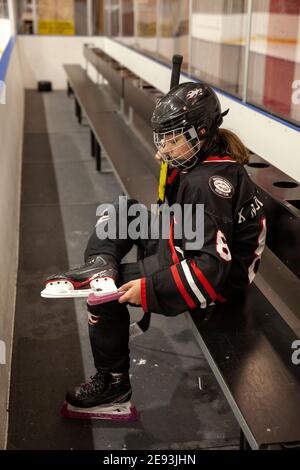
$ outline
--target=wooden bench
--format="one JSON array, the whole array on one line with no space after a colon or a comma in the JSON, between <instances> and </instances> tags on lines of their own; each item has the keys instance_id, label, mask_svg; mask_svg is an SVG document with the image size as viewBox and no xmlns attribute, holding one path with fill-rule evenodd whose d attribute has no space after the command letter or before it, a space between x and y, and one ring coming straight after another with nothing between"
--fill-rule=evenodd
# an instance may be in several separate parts
<instances>
[{"instance_id":1,"label":"wooden bench","mask_svg":"<svg viewBox=\"0 0 300 470\"><path fill-rule=\"evenodd\" d=\"M75 104L75 113L80 124L82 120L82 108L87 115L92 112L117 112L118 107L109 94L105 92L105 87L98 87L88 76L81 66L76 64L71 64L67 65L63 65L68 78L67 86L68 90L68 95L74 94Z\"/></svg>"},{"instance_id":2,"label":"wooden bench","mask_svg":"<svg viewBox=\"0 0 300 470\"><path fill-rule=\"evenodd\" d=\"M92 47L86 43L83 47L83 54L86 60L87 65L91 64L101 76L107 80L112 88L120 98L123 98L123 93L124 83L123 78L126 73L131 74L129 70L122 66L116 61L104 52L98 48Z\"/></svg>"},{"instance_id":3,"label":"wooden bench","mask_svg":"<svg viewBox=\"0 0 300 470\"><path fill-rule=\"evenodd\" d=\"M148 206L155 201L157 188L157 179L159 175L159 167L155 162L152 154L148 150L139 140L126 122L115 101L111 99L105 90L106 85L98 86L93 82L79 65L64 65L68 81L68 89L74 93L76 108L76 114L80 116L79 122L81 122L81 115L83 110L91 132L91 154L96 157L96 169L101 172L101 160L103 150L125 194L143 203Z\"/></svg>"}]
</instances>

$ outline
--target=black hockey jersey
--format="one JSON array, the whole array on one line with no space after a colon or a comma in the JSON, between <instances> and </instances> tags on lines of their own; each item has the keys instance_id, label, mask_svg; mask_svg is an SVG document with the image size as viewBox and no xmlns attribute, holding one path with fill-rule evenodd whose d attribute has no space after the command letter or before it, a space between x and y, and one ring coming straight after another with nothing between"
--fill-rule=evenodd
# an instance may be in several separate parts
<instances>
[{"instance_id":1,"label":"black hockey jersey","mask_svg":"<svg viewBox=\"0 0 300 470\"><path fill-rule=\"evenodd\" d=\"M145 312L153 312L169 315L176 315L187 310L207 307L213 303L223 302L244 291L254 279L265 244L266 234L266 222L258 189L250 179L244 167L228 156L222 157L208 157L190 172L178 174L174 173L172 177L177 179L175 202L184 209L185 205L192 207L191 217L193 226L196 227L196 204L203 204L203 224L204 231L203 246L198 249L190 249L190 240L186 239L184 233L181 238L176 237L176 217L171 219L168 239L159 239L157 247L157 253L140 261L144 277L141 282L142 307Z\"/></svg>"}]
</instances>

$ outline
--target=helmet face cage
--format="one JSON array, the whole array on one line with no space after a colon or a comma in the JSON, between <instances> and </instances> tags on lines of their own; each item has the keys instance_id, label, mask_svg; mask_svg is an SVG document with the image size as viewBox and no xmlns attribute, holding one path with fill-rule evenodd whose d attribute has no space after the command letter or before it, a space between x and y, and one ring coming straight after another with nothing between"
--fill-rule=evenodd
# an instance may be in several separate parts
<instances>
[{"instance_id":1,"label":"helmet face cage","mask_svg":"<svg viewBox=\"0 0 300 470\"><path fill-rule=\"evenodd\" d=\"M188 169L192 168L197 162L196 155L199 151L201 147L201 143L195 128L196 127L192 126L188 128L183 127L160 133L154 132L154 142L158 150L158 155L173 168ZM178 157L174 157L170 154L175 151L179 153ZM177 141L181 137L183 137L180 142Z\"/></svg>"}]
</instances>

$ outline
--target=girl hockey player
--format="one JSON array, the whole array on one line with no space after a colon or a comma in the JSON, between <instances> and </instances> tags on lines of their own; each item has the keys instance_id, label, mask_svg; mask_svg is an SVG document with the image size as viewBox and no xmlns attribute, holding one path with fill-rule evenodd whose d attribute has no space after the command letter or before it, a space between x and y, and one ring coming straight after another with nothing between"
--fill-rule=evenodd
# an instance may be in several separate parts
<instances>
[{"instance_id":1,"label":"girl hockey player","mask_svg":"<svg viewBox=\"0 0 300 470\"><path fill-rule=\"evenodd\" d=\"M149 312L167 315L176 315L188 310L201 313L208 306L231 299L245 291L254 278L265 243L266 225L262 207L256 186L250 180L243 166L248 162L248 154L242 142L230 131L219 128L226 113L221 113L220 103L215 93L207 84L188 82L175 87L158 102L151 121L159 157L169 163L169 172L166 189L168 203L192 207L190 214L193 224L196 204L204 204L204 238L202 248L190 249L184 234L179 238L174 236L177 221L172 218L167 239L150 240L142 237L137 239L116 237L99 238L95 229L88 243L83 266L49 278L42 295L48 297L72 297L90 294L88 300L90 341L97 373L89 381L68 392L62 414L69 417L127 419L136 419L136 411L129 401L132 393L129 377L129 313L126 304L141 305L145 313L145 322ZM143 250L144 256L138 263L120 264L123 258L135 244ZM99 220L100 224L109 224L111 215L108 210ZM129 220L128 212L121 214L119 205L115 205L116 214ZM128 200L128 209L138 201Z\"/></svg>"}]
</instances>

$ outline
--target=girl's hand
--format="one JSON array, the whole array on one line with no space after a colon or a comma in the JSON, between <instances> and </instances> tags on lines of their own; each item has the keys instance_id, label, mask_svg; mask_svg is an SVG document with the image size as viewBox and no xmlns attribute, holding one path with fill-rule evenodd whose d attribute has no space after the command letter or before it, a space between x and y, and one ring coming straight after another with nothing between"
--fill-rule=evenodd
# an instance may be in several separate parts
<instances>
[{"instance_id":1,"label":"girl's hand","mask_svg":"<svg viewBox=\"0 0 300 470\"><path fill-rule=\"evenodd\" d=\"M160 155L158 151L155 155L155 159L159 161L162 161L162 157Z\"/></svg>"},{"instance_id":2,"label":"girl's hand","mask_svg":"<svg viewBox=\"0 0 300 470\"><path fill-rule=\"evenodd\" d=\"M119 287L118 291L125 291L127 292L118 299L119 303L123 303L128 302L132 304L139 305L141 305L141 279L136 279L138 280L133 280Z\"/></svg>"}]
</instances>

